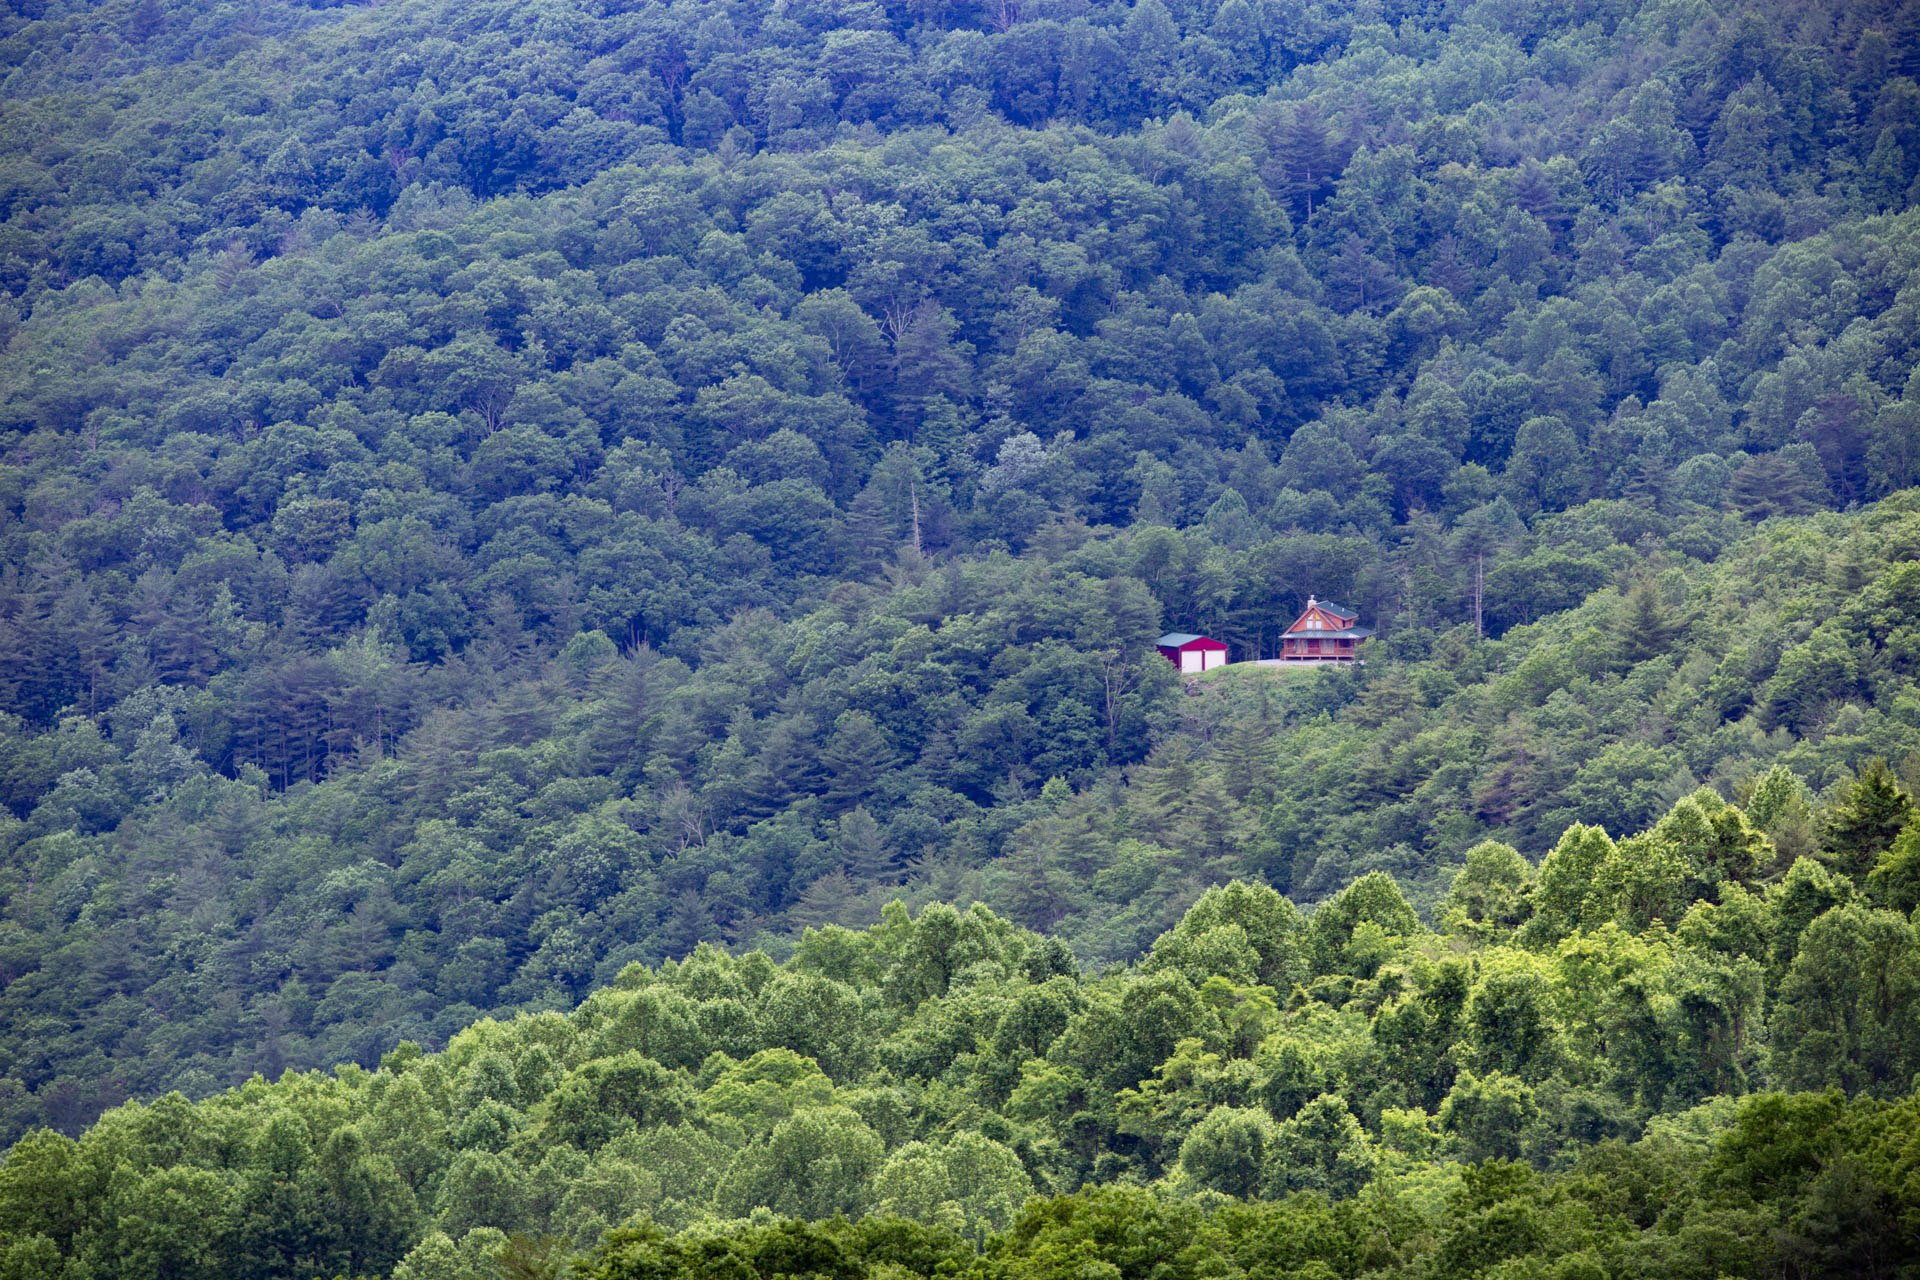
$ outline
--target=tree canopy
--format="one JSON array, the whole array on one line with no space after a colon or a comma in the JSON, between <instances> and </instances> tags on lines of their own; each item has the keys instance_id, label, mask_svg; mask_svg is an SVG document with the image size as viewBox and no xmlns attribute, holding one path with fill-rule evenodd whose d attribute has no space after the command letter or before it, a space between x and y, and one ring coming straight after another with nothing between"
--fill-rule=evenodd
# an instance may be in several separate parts
<instances>
[{"instance_id":1,"label":"tree canopy","mask_svg":"<svg viewBox=\"0 0 1920 1280\"><path fill-rule=\"evenodd\" d=\"M0 1277L553 1275L932 1274L1897 1274L1912 1267L1920 765L1920 85L1915 9L1887 3L1114 0L249 3L23 0L0 17L0 1134ZM1310 596L1344 601L1375 634L1350 670L1255 667ZM1153 651L1168 629L1216 636L1237 662L1188 681Z\"/></svg>"}]
</instances>

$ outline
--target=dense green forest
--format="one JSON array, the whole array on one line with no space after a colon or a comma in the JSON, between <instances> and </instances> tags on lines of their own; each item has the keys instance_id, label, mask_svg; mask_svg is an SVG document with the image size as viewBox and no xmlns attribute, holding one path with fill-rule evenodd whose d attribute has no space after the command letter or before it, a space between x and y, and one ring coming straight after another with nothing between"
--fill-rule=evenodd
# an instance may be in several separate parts
<instances>
[{"instance_id":1,"label":"dense green forest","mask_svg":"<svg viewBox=\"0 0 1920 1280\"><path fill-rule=\"evenodd\" d=\"M1154 603L1126 565L1171 550L1163 591L1221 555L1209 542L1159 530L1090 543L1069 554L936 568L781 621L752 613L717 631L699 668L590 637L484 708L435 721L393 755L365 752L352 770L278 794L258 769L222 778L181 744L192 709L156 710L125 757L83 720L39 736L36 748L93 752L23 823L5 1009L17 1070L42 1073L15 1088L13 1124L84 1121L89 1089L200 1093L259 1073L357 1060L370 1066L403 1038L436 1045L487 1010L567 1008L632 962L684 954L704 938L782 950L784 929L875 920L886 901L980 900L1101 964L1137 957L1209 882L1245 875L1318 899L1365 870L1388 870L1428 905L1473 844L1489 833L1542 852L1575 820L1623 831L1649 823L1704 782L1746 797L1768 779L1758 818L1777 846L1766 873L1808 854L1862 879L1879 847L1829 852L1823 843L1868 752L1919 748L1920 501L1904 497L1853 515L1772 523L1703 564L1687 559L1494 641L1451 629L1429 659L1370 663L1365 674L1229 669L1187 697L1164 660L1114 652L1153 633ZM432 678L365 642L357 652L385 681ZM1546 552L1599 575L1626 550L1602 536L1603 553ZM1650 915L1677 922L1696 888L1677 881ZM1131 600L1131 636L1111 633Z\"/></svg>"},{"instance_id":2,"label":"dense green forest","mask_svg":"<svg viewBox=\"0 0 1920 1280\"><path fill-rule=\"evenodd\" d=\"M531 1276L639 1213L652 1225L613 1238L585 1273L615 1280L678 1276L956 1274L984 1241L986 1275L1900 1275L1920 1254L1920 1099L1901 1100L1920 1069L1920 939L1903 911L1920 901L1920 827L1910 826L1863 888L1809 857L1775 873L1776 848L1740 810L1702 789L1645 832L1616 843L1595 826L1573 826L1536 870L1506 844L1476 845L1427 928L1384 873L1364 875L1306 916L1271 888L1238 882L1208 891L1137 965L1085 975L1062 944L974 907L889 908L876 927L809 929L785 964L699 945L683 961L631 966L573 1010L478 1022L434 1056L403 1043L375 1069L284 1075L194 1104L177 1094L112 1110L77 1141L42 1129L17 1143L0 1170L0 1275L185 1280L391 1274L398 1280L460 1280L499 1255ZM1905 797L1877 774L1846 793L1862 857L1910 813ZM873 1216L858 1230L776 1223Z\"/></svg>"},{"instance_id":3,"label":"dense green forest","mask_svg":"<svg viewBox=\"0 0 1920 1280\"><path fill-rule=\"evenodd\" d=\"M1920 148L1920 9L1910 0L1360 0L777 0L390 0L385 5L19 0L0 16L0 1144L0 1277L552 1276L924 1275L1909 1275L1920 1265L1920 949ZM1363 667L1178 674L1151 647L1163 630L1203 631L1258 659L1311 595L1348 602L1376 632Z\"/></svg>"}]
</instances>

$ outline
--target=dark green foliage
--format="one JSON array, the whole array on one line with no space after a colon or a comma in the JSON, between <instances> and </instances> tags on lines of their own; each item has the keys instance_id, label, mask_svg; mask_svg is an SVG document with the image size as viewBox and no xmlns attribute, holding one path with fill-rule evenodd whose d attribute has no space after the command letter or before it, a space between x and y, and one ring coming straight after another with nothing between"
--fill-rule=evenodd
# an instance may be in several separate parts
<instances>
[{"instance_id":1,"label":"dark green foliage","mask_svg":"<svg viewBox=\"0 0 1920 1280\"><path fill-rule=\"evenodd\" d=\"M1407 928L1413 902L1483 939L1551 942L1578 927L1678 925L1694 900L1769 881L1819 840L1861 846L1819 909L1862 891L1899 909L1891 833L1904 814L1899 783L1845 768L1862 741L1897 754L1920 742L1897 710L1900 680L1859 688L1837 731L1801 740L1765 736L1760 709L1727 715L1716 691L1718 651L1768 631L1745 604L1784 561L1830 562L1820 526L1777 525L1682 571L1695 614L1679 651L1621 670L1603 637L1618 607L1613 593L1490 643L1451 633L1423 660L1373 663L1360 673L1227 674L1191 699L1159 658L1106 648L1115 602L1219 572L1255 574L1266 552L1230 561L1195 537L1150 529L1089 542L1055 559L964 561L805 610L788 622L750 613L719 630L697 668L645 648L611 655L588 636L473 710L439 711L400 742L313 786L280 791L254 769L224 778L183 747L199 694L146 691L113 714L14 739L19 767L65 769L25 822L3 834L15 851L0 958L11 978L0 1008L18 1044L6 1123L76 1126L122 1096L176 1085L201 1093L252 1074L351 1059L370 1066L402 1038L436 1046L482 1011L567 1006L632 960L685 954L705 938L744 944L810 925L874 921L887 898L979 897L1021 924L1051 929L1084 958L1110 963L1142 954L1211 883L1257 874L1309 901L1378 866L1402 885L1376 904L1380 880L1302 921L1275 898L1212 897L1151 962L1199 982L1215 971L1285 993L1312 973L1371 976L1364 958ZM1705 777L1733 792L1740 771L1786 761L1751 790L1754 821L1704 792L1656 823L1655 839L1611 851L1597 831L1544 859L1537 883L1476 845L1491 835L1532 856L1553 848L1569 818L1652 823ZM665 1005L628 1046L662 1063L691 1065L751 1030L744 1007L700 1021ZM940 993L971 953L944 945L900 978L900 1000ZM1893 500L1831 527L1864 530L1895 552L1915 537L1905 502ZM841 1072L835 1029L783 1040ZM1769 963L1778 982L1814 909L1809 898ZM391 652L357 644L337 660L392 672ZM1864 594L1881 592L1899 566L1868 556ZM1777 607L1820 608L1825 588L1808 582ZM1823 785L1845 781L1824 813L1794 770ZM1077 739L1087 766L1035 756ZM852 1018L851 997L793 999ZM1655 721L1675 727L1672 746L1636 738ZM1889 795L1863 827L1856 798ZM857 983L860 975L826 967L810 979ZM1218 969L1245 939L1253 959ZM146 1052L164 1026L168 1054Z\"/></svg>"},{"instance_id":2,"label":"dark green foliage","mask_svg":"<svg viewBox=\"0 0 1920 1280\"><path fill-rule=\"evenodd\" d=\"M1911 800L1882 759L1870 759L1827 812L1823 846L1835 868L1859 880L1865 878L1882 855L1887 852L1914 812Z\"/></svg>"},{"instance_id":3,"label":"dark green foliage","mask_svg":"<svg viewBox=\"0 0 1920 1280\"><path fill-rule=\"evenodd\" d=\"M1880 859L1866 880L1867 891L1875 904L1910 917L1920 906L1920 825L1910 822Z\"/></svg>"},{"instance_id":4,"label":"dark green foliage","mask_svg":"<svg viewBox=\"0 0 1920 1280\"><path fill-rule=\"evenodd\" d=\"M593 1280L698 1280L743 1274L820 1276L828 1280L864 1280L883 1267L900 1268L913 1275L931 1276L950 1273L972 1261L972 1250L955 1234L894 1219L874 1219L855 1224L840 1220L817 1224L790 1222L727 1233L671 1237L650 1226L622 1229L597 1251L582 1273Z\"/></svg>"},{"instance_id":5,"label":"dark green foliage","mask_svg":"<svg viewBox=\"0 0 1920 1280\"><path fill-rule=\"evenodd\" d=\"M1890 1098L1906 1093L1920 1069L1920 1040L1912 1032L1920 1013L1920 954L1916 954L1914 926L1899 915L1850 905L1824 912L1801 933L1796 956L1782 983L1776 1013L1780 1037L1775 1050L1783 1083L1802 1088L1835 1087Z\"/></svg>"},{"instance_id":6,"label":"dark green foliage","mask_svg":"<svg viewBox=\"0 0 1920 1280\"><path fill-rule=\"evenodd\" d=\"M378 6L30 0L0 30L0 1141L20 1137L0 1177L0 1276L76 1276L545 1275L639 1211L663 1222L588 1265L656 1275L1026 1273L1890 1274L1911 1260L1911 1162L1863 1102L1810 1103L1749 1146L1805 1145L1776 1177L1726 1155L1730 1098L1773 1085L1896 1099L1912 1088L1920 577L1920 390L1910 281L1920 267L1920 113L1913 14L1882 6L1116 4L817 6L403 0ZM1311 594L1347 601L1377 633L1362 671L1242 670L1185 683L1150 648L1166 628L1203 630L1258 658ZM1435 1158L1523 1160L1456 1176Z\"/></svg>"}]
</instances>

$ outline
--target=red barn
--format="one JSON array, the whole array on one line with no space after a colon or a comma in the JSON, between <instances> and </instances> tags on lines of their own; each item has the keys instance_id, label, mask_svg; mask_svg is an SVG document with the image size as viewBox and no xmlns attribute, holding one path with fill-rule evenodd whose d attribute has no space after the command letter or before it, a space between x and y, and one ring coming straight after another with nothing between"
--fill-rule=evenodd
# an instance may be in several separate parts
<instances>
[{"instance_id":1,"label":"red barn","mask_svg":"<svg viewBox=\"0 0 1920 1280\"><path fill-rule=\"evenodd\" d=\"M1280 661L1321 662L1358 662L1360 645L1373 634L1372 629L1355 626L1358 614L1338 604L1320 602L1310 596L1306 609L1282 637Z\"/></svg>"},{"instance_id":2,"label":"red barn","mask_svg":"<svg viewBox=\"0 0 1920 1280\"><path fill-rule=\"evenodd\" d=\"M1185 674L1196 674L1227 664L1228 645L1204 636L1187 633L1170 633L1161 637L1156 643L1157 650Z\"/></svg>"}]
</instances>

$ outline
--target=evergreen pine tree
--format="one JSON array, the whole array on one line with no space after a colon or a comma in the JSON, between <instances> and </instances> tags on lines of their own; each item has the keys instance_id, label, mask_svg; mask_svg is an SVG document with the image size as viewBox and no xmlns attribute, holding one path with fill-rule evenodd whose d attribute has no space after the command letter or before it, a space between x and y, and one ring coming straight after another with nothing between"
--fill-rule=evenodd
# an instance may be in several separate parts
<instances>
[{"instance_id":1,"label":"evergreen pine tree","mask_svg":"<svg viewBox=\"0 0 1920 1280\"><path fill-rule=\"evenodd\" d=\"M1870 759L1825 815L1822 846L1830 866L1861 881L1874 867L1881 854L1888 850L1913 813L1912 799L1901 788L1884 759Z\"/></svg>"},{"instance_id":2,"label":"evergreen pine tree","mask_svg":"<svg viewBox=\"0 0 1920 1280\"><path fill-rule=\"evenodd\" d=\"M1649 578L1640 578L1629 588L1616 615L1615 628L1619 655L1623 665L1630 667L1664 652L1674 637L1677 629L1671 620L1661 599L1657 584Z\"/></svg>"},{"instance_id":3,"label":"evergreen pine tree","mask_svg":"<svg viewBox=\"0 0 1920 1280\"><path fill-rule=\"evenodd\" d=\"M689 954L700 942L715 937L715 927L702 895L689 888L676 897L671 915L663 926L662 945L668 955L676 958Z\"/></svg>"},{"instance_id":4,"label":"evergreen pine tree","mask_svg":"<svg viewBox=\"0 0 1920 1280\"><path fill-rule=\"evenodd\" d=\"M864 806L857 806L840 817L835 843L841 858L841 864L856 882L864 886L878 881L895 879L892 853L881 826Z\"/></svg>"},{"instance_id":5,"label":"evergreen pine tree","mask_svg":"<svg viewBox=\"0 0 1920 1280\"><path fill-rule=\"evenodd\" d=\"M1276 760L1277 727L1267 686L1260 686L1256 714L1234 726L1225 737L1221 747L1224 787L1233 799L1242 803L1261 803L1271 795L1272 784L1271 773Z\"/></svg>"},{"instance_id":6,"label":"evergreen pine tree","mask_svg":"<svg viewBox=\"0 0 1920 1280\"><path fill-rule=\"evenodd\" d=\"M825 795L834 810L842 810L857 804L877 783L897 766L900 757L883 729L864 711L851 711L841 715L820 755L829 777Z\"/></svg>"},{"instance_id":7,"label":"evergreen pine tree","mask_svg":"<svg viewBox=\"0 0 1920 1280\"><path fill-rule=\"evenodd\" d=\"M1881 856L1867 880L1868 895L1875 905L1909 917L1920 907L1920 823L1909 822L1886 853Z\"/></svg>"}]
</instances>

